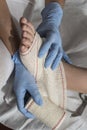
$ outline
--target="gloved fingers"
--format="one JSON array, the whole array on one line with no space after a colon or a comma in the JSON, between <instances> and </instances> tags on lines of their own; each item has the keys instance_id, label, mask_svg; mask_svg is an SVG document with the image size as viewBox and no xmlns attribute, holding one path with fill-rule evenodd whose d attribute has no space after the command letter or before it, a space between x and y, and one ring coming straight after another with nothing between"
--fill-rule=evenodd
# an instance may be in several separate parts
<instances>
[{"instance_id":1,"label":"gloved fingers","mask_svg":"<svg viewBox=\"0 0 87 130\"><path fill-rule=\"evenodd\" d=\"M20 110L23 114L25 117L34 119L35 117L35 116L24 108Z\"/></svg>"},{"instance_id":2,"label":"gloved fingers","mask_svg":"<svg viewBox=\"0 0 87 130\"><path fill-rule=\"evenodd\" d=\"M38 89L39 88L35 85L28 87L27 91L29 92L33 99L38 105L42 105L43 103L43 101Z\"/></svg>"},{"instance_id":3,"label":"gloved fingers","mask_svg":"<svg viewBox=\"0 0 87 130\"><path fill-rule=\"evenodd\" d=\"M17 100L17 105L19 110L20 110L21 112L24 107L24 101L25 91L23 92L22 90L20 91L15 92ZM19 93L18 94L18 92L19 92Z\"/></svg>"},{"instance_id":4,"label":"gloved fingers","mask_svg":"<svg viewBox=\"0 0 87 130\"><path fill-rule=\"evenodd\" d=\"M52 66L51 67L52 70L56 69L58 66L63 56L63 53L61 48L60 48L58 53L54 61L53 62Z\"/></svg>"},{"instance_id":5,"label":"gloved fingers","mask_svg":"<svg viewBox=\"0 0 87 130\"><path fill-rule=\"evenodd\" d=\"M52 44L53 40L51 36L48 36L44 42L43 43L39 51L38 57L39 56L41 58L47 53L48 53L49 50Z\"/></svg>"},{"instance_id":6,"label":"gloved fingers","mask_svg":"<svg viewBox=\"0 0 87 130\"><path fill-rule=\"evenodd\" d=\"M29 112L25 109L24 101L25 91L23 92L22 90L18 95L16 92L17 104L18 108L21 113L24 113L22 114L29 118L34 118L34 116Z\"/></svg>"},{"instance_id":7,"label":"gloved fingers","mask_svg":"<svg viewBox=\"0 0 87 130\"><path fill-rule=\"evenodd\" d=\"M44 66L47 68L48 67L51 65L52 65L53 62L57 55L58 51L58 46L54 44L52 44L51 49L50 48L47 56L48 57L46 57Z\"/></svg>"},{"instance_id":8,"label":"gloved fingers","mask_svg":"<svg viewBox=\"0 0 87 130\"><path fill-rule=\"evenodd\" d=\"M43 23L41 23L37 28L36 30L42 38L45 37L45 28Z\"/></svg>"},{"instance_id":9,"label":"gloved fingers","mask_svg":"<svg viewBox=\"0 0 87 130\"><path fill-rule=\"evenodd\" d=\"M63 58L67 63L72 64L72 62L68 55L63 51Z\"/></svg>"}]
</instances>

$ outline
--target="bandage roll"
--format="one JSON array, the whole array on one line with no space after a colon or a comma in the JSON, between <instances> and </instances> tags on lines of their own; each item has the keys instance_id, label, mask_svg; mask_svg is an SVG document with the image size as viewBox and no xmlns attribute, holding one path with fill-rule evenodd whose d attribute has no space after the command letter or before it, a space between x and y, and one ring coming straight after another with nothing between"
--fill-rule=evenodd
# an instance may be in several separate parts
<instances>
[{"instance_id":1,"label":"bandage roll","mask_svg":"<svg viewBox=\"0 0 87 130\"><path fill-rule=\"evenodd\" d=\"M43 105L41 106L37 105L33 100L32 98L28 103L27 102L26 109L34 115L37 117L35 118L37 118L42 122L53 130L56 130L59 126L61 121L62 121L65 114L64 110L56 105L47 97L43 97Z\"/></svg>"}]
</instances>

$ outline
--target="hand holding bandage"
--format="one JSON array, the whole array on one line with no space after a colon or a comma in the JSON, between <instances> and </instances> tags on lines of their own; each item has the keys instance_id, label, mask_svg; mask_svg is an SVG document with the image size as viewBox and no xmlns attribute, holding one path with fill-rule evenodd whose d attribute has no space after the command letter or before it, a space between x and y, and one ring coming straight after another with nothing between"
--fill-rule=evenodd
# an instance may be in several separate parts
<instances>
[{"instance_id":1,"label":"hand holding bandage","mask_svg":"<svg viewBox=\"0 0 87 130\"><path fill-rule=\"evenodd\" d=\"M39 57L43 57L46 53L47 55L45 59L45 66L46 68L50 66L52 70L53 70L58 67L59 64L62 58L66 59L65 60L65 61L70 62L70 60L66 54L64 52L62 46L61 35L60 37L59 26L60 26L63 14L63 11L60 5L56 2L50 2L43 10L41 14L42 14L42 22L37 29L37 31L40 35L40 36L45 38L45 40L42 45L39 51Z\"/></svg>"},{"instance_id":2,"label":"hand holding bandage","mask_svg":"<svg viewBox=\"0 0 87 130\"><path fill-rule=\"evenodd\" d=\"M43 104L42 103L42 99L39 93L37 85L34 78L30 72L26 69L20 60L19 53L20 52L16 52L13 56L12 58L14 62L15 71L14 82L14 86L13 84L15 95L16 95L17 103L18 108L20 112L22 112L25 116L29 118L33 118L34 117L30 112L25 109L24 99L26 94L26 92L30 93L30 94L35 102L39 105Z\"/></svg>"}]
</instances>

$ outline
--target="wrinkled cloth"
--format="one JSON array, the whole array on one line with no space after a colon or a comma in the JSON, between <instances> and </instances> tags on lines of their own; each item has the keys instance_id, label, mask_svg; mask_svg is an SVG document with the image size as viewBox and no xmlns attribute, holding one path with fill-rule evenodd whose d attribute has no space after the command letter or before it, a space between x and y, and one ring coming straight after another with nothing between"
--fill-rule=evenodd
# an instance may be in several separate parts
<instances>
[{"instance_id":1,"label":"wrinkled cloth","mask_svg":"<svg viewBox=\"0 0 87 130\"><path fill-rule=\"evenodd\" d=\"M87 67L87 0L66 0L66 3L64 9L64 14L62 22L60 29L62 38L63 44L64 49L71 59L73 63L74 64L78 66L85 67ZM38 120L36 119L32 120L30 119L26 119L18 110L16 104L16 102L12 87L13 83L13 79L14 73L12 73L14 65L12 61L9 53L3 44L1 40L0 43L0 91L0 122L11 128L15 130L51 130ZM19 32L20 34L20 31L19 20L22 15L26 17L26 19L29 14L35 27L36 29L37 27L41 21L40 11L44 8L44 0L36 0L34 4L35 4L34 12L32 16L32 18L29 12L28 14L30 8L32 4L31 4L30 5L28 0L7 0L7 5L8 3L9 8ZM81 100L79 97L77 92L69 91L67 93L68 100L67 109L67 115L66 119L63 123L58 130L87 130L87 106L85 109L82 115L78 117L70 117L71 113L76 110L77 107L81 104ZM31 0L31 3L34 2L35 1ZM7 83L7 81L8 77L9 79Z\"/></svg>"}]
</instances>

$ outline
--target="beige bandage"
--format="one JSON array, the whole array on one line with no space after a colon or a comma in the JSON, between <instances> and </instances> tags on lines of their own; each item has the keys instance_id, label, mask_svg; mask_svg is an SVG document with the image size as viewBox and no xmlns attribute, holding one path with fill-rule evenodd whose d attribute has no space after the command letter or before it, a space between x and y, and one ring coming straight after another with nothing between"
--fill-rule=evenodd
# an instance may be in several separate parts
<instances>
[{"instance_id":1,"label":"beige bandage","mask_svg":"<svg viewBox=\"0 0 87 130\"><path fill-rule=\"evenodd\" d=\"M62 62L61 62L59 66L56 70L52 71L50 67L46 69L45 67L44 69L44 63L46 55L45 54L44 58L38 58L38 52L42 43L42 40L38 34L37 32L36 34L32 45L26 53L21 53L20 51L20 56L22 61L25 66L34 76L36 80L38 87L39 90L43 98L43 104L42 106L38 106L32 99L27 103L26 108L27 109L32 113L40 120L53 130L57 129L60 125L64 119L65 115L66 101L66 83L64 70Z\"/></svg>"}]
</instances>

